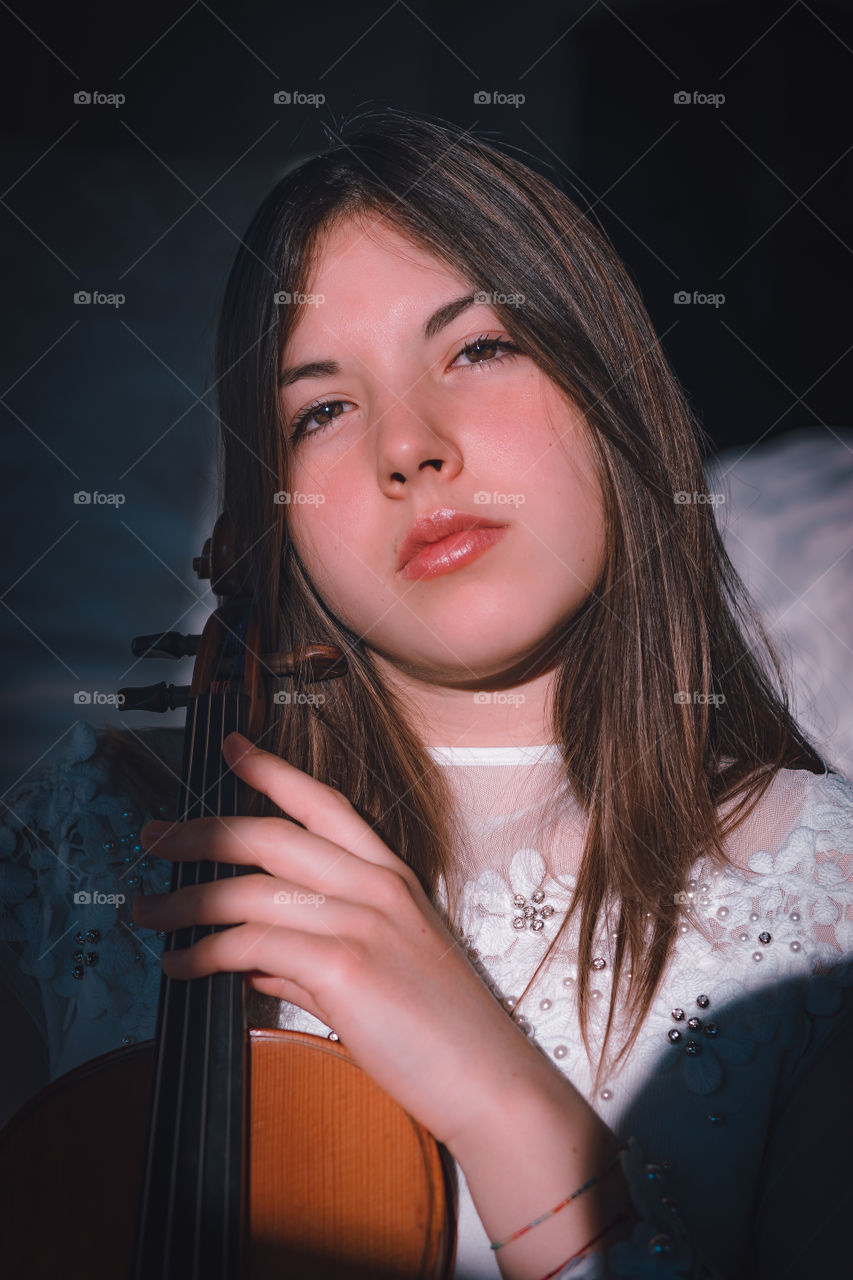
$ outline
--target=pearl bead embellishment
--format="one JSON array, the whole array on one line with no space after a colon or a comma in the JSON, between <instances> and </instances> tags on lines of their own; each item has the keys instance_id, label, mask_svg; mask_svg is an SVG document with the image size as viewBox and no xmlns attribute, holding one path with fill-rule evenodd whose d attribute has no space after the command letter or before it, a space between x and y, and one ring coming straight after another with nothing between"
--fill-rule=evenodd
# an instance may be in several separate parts
<instances>
[{"instance_id":1,"label":"pearl bead embellishment","mask_svg":"<svg viewBox=\"0 0 853 1280\"><path fill-rule=\"evenodd\" d=\"M685 1011L680 1007L676 1007L671 1010L671 1017L674 1022L686 1024L687 1030L695 1036L702 1032L713 1039L719 1032L719 1027L714 1023L705 1023L697 1016L686 1017ZM684 1033L677 1027L672 1027L667 1033L667 1040L674 1045L683 1045L685 1054L691 1057L697 1056L701 1051L701 1043L699 1039L689 1038L685 1039ZM701 1009L707 1009L710 1005L710 998L705 994L700 994L696 999L697 1006Z\"/></svg>"},{"instance_id":2,"label":"pearl bead embellishment","mask_svg":"<svg viewBox=\"0 0 853 1280\"><path fill-rule=\"evenodd\" d=\"M524 895L518 893L513 896L512 903L519 913L512 919L513 930L520 931L528 927L533 931L537 932L543 929L545 920L554 914L554 906L544 903L545 893L540 887L531 893L531 900L529 904Z\"/></svg>"}]
</instances>

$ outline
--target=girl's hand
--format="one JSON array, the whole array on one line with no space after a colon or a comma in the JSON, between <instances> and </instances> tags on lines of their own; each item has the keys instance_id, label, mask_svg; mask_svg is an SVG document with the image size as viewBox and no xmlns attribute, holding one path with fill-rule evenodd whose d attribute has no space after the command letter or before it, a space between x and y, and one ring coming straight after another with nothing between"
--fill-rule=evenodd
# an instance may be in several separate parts
<instances>
[{"instance_id":1,"label":"girl's hand","mask_svg":"<svg viewBox=\"0 0 853 1280\"><path fill-rule=\"evenodd\" d=\"M333 1029L364 1070L451 1151L466 1143L480 1125L494 1123L495 1111L528 1080L534 1085L554 1069L511 1019L472 968L407 865L397 858L340 793L235 733L225 738L224 755L233 772L305 826L277 817L207 817L174 824L166 837L157 838L155 823L146 824L140 835L146 847L173 861L206 859L261 867L269 874L249 873L134 902L134 919L145 927L170 931L190 925L234 925L204 937L188 949L164 953L163 968L171 978L191 979L218 971L245 972L256 989L300 1006Z\"/></svg>"}]
</instances>

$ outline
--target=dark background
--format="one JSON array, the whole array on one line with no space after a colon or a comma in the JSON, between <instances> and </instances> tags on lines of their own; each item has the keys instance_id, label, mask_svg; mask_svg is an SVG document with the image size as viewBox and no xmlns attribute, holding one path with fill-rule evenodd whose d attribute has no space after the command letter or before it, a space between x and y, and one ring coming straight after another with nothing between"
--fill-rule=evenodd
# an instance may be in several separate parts
<instances>
[{"instance_id":1,"label":"dark background","mask_svg":"<svg viewBox=\"0 0 853 1280\"><path fill-rule=\"evenodd\" d=\"M1 627L5 644L7 730L0 746L0 792L40 767L80 713L99 724L110 709L74 706L74 692L188 677L188 668L132 663L129 637L161 628L198 629L214 602L190 568L216 513L216 440L211 353L218 300L240 236L258 202L286 167L325 144L352 113L369 106L408 107L449 119L513 147L567 190L609 234L639 286L673 366L718 450L743 449L795 431L838 443L845 465L853 338L847 321L853 276L851 245L853 14L848 3L579 2L556 5L405 3L292 5L288 4L5 5L0 8L3 272L2 413L6 488ZM124 494L122 507L73 504L79 490ZM74 305L79 290L125 294L122 306ZM273 103L280 89L326 95L320 107ZM679 290L725 295L721 306L674 304ZM74 102L80 91L126 95L120 107ZM476 103L477 91L526 95L522 106ZM675 104L674 93L725 94L722 104Z\"/></svg>"}]
</instances>

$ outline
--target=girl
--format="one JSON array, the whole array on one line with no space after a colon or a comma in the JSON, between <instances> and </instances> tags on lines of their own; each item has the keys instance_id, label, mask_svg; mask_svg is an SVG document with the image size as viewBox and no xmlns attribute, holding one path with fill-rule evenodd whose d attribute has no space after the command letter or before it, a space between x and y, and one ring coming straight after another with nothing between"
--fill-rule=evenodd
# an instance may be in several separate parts
<instances>
[{"instance_id":1,"label":"girl","mask_svg":"<svg viewBox=\"0 0 853 1280\"><path fill-rule=\"evenodd\" d=\"M343 648L350 668L345 680L306 689L286 680L261 740L226 739L227 761L252 790L249 815L142 828L140 848L133 804L121 809L124 843L95 858L97 790L119 789L103 772L80 791L58 774L11 805L16 871L46 869L25 829L63 830L65 858L86 859L87 883L160 887L167 861L205 857L259 866L266 872L158 896L146 893L92 930L100 948L50 980L78 1007L86 984L99 1015L119 989L122 1019L153 1008L158 935L192 923L233 925L162 961L175 979L242 969L280 1026L339 1037L367 1072L451 1151L461 1179L457 1277L772 1276L825 1273L842 1255L839 1195L851 1116L840 1060L851 1029L853 787L830 771L788 713L779 664L725 555L705 490L698 427L665 360L637 291L605 237L546 179L494 147L431 119L390 111L353 121L338 144L285 175L255 214L228 281L217 346L225 506L243 542L263 632L274 650L315 640ZM31 891L16 881L20 947L31 978L47 986ZM137 810L151 815L130 744L108 733L101 757L124 763ZM116 957L136 929L134 988ZM92 767L94 740L80 731L73 750Z\"/></svg>"}]
</instances>

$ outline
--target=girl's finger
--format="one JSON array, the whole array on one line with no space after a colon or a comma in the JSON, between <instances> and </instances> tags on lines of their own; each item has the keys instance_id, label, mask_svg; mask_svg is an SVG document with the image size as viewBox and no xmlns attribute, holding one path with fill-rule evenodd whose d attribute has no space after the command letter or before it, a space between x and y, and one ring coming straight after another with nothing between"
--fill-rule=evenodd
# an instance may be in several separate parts
<instances>
[{"instance_id":1,"label":"girl's finger","mask_svg":"<svg viewBox=\"0 0 853 1280\"><path fill-rule=\"evenodd\" d=\"M361 958L345 941L329 934L322 936L298 932L292 929L248 923L205 936L189 948L163 953L162 966L168 977L187 980L218 972L260 972L269 975L284 975L284 979L316 995L328 980L334 980L339 967L342 948L351 951L353 960ZM329 1025L328 1020L318 1013L318 1017Z\"/></svg>"},{"instance_id":2,"label":"girl's finger","mask_svg":"<svg viewBox=\"0 0 853 1280\"><path fill-rule=\"evenodd\" d=\"M251 786L266 795L285 812L311 832L338 845L364 860L395 869L404 866L341 793L286 762L281 757L256 747L240 734L231 732L224 740L223 753L231 769Z\"/></svg>"},{"instance_id":3,"label":"girl's finger","mask_svg":"<svg viewBox=\"0 0 853 1280\"><path fill-rule=\"evenodd\" d=\"M286 819L274 817L212 816L174 824L167 838L152 837L146 823L139 834L144 847L156 839L159 856L178 862L203 859L230 864L258 866L274 877L293 882L306 889L366 903L377 901L383 890L381 881L387 877L390 889L399 888L402 878L412 890L418 883L414 874L379 841L386 857L381 861L361 859L339 844L305 830ZM227 878L238 880L252 879L244 876ZM195 885L179 891L191 893Z\"/></svg>"},{"instance_id":4,"label":"girl's finger","mask_svg":"<svg viewBox=\"0 0 853 1280\"><path fill-rule=\"evenodd\" d=\"M353 927L362 905L314 891L295 883L264 874L249 874L185 887L164 895L141 895L133 900L132 910L134 921L144 927L170 932L195 925L233 925L249 923L294 929L311 933L338 934Z\"/></svg>"},{"instance_id":5,"label":"girl's finger","mask_svg":"<svg viewBox=\"0 0 853 1280\"><path fill-rule=\"evenodd\" d=\"M324 1018L309 993L298 984L283 978L257 972L245 975L250 986L261 993L292 1004L304 1010L321 1021L325 1022Z\"/></svg>"}]
</instances>

